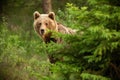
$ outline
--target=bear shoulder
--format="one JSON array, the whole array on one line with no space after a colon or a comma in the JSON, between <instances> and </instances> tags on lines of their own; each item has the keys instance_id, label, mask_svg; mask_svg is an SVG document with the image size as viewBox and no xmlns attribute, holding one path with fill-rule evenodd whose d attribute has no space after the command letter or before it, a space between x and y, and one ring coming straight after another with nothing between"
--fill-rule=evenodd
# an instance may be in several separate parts
<instances>
[{"instance_id":1,"label":"bear shoulder","mask_svg":"<svg viewBox=\"0 0 120 80\"><path fill-rule=\"evenodd\" d=\"M76 33L76 30L69 28L65 26L60 23L57 23L58 27L58 32L65 34L72 34Z\"/></svg>"}]
</instances>

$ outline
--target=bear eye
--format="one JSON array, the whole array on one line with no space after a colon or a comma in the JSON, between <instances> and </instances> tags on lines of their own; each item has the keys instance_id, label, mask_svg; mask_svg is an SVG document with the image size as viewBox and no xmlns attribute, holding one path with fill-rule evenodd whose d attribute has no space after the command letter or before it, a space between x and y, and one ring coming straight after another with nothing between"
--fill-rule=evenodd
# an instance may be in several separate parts
<instances>
[{"instance_id":1,"label":"bear eye","mask_svg":"<svg viewBox=\"0 0 120 80\"><path fill-rule=\"evenodd\" d=\"M37 24L40 26L41 26L42 23Z\"/></svg>"},{"instance_id":2,"label":"bear eye","mask_svg":"<svg viewBox=\"0 0 120 80\"><path fill-rule=\"evenodd\" d=\"M45 23L46 27L48 24L49 23Z\"/></svg>"}]
</instances>

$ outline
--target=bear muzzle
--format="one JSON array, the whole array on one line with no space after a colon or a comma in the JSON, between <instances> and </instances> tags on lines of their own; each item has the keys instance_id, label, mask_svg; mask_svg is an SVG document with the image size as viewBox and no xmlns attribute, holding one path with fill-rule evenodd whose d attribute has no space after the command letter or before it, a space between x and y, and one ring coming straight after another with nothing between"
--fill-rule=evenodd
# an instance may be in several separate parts
<instances>
[{"instance_id":1,"label":"bear muzzle","mask_svg":"<svg viewBox=\"0 0 120 80\"><path fill-rule=\"evenodd\" d=\"M40 29L40 33L42 36L45 32L45 30L44 29Z\"/></svg>"}]
</instances>

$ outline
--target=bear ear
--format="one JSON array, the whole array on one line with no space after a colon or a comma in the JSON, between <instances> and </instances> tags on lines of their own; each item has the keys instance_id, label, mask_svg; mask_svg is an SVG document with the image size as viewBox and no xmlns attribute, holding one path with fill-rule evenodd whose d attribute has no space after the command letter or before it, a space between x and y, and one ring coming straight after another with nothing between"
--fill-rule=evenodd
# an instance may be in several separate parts
<instances>
[{"instance_id":1,"label":"bear ear","mask_svg":"<svg viewBox=\"0 0 120 80\"><path fill-rule=\"evenodd\" d=\"M48 17L52 19L53 20L55 20L55 13L53 12L49 12Z\"/></svg>"},{"instance_id":2,"label":"bear ear","mask_svg":"<svg viewBox=\"0 0 120 80\"><path fill-rule=\"evenodd\" d=\"M35 11L33 15L34 16L34 20L35 20L40 17L40 13L37 11Z\"/></svg>"}]
</instances>

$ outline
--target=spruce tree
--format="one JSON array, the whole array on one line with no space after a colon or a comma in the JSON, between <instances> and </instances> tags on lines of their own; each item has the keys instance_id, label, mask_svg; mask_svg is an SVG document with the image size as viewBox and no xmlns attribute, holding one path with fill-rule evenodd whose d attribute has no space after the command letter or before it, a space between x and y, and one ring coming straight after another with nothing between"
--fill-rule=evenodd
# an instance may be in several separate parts
<instances>
[{"instance_id":1,"label":"spruce tree","mask_svg":"<svg viewBox=\"0 0 120 80\"><path fill-rule=\"evenodd\" d=\"M59 18L64 20L67 25L72 27L78 29L78 33L77 31L76 35L62 35L62 36L64 39L64 45L63 43L61 48L61 44L56 44L52 43L57 46L55 46L50 48L50 53L54 54L55 57L63 56L64 60L63 62L59 62L54 65L53 68L53 74L55 71L59 71L65 75L66 75L67 78L65 79L74 80L78 79L85 80L111 80L109 79L115 80L119 80L120 78L120 63L119 65L120 59L120 48L119 50L120 44L120 8L118 3L114 1L114 2L110 0L100 0L102 1L94 0L88 0L88 6L84 6L80 8L79 8L72 4L67 4L66 12L58 11L59 15L60 13ZM74 75L74 79L70 77ZM76 79L75 77L76 75L77 77Z\"/></svg>"}]
</instances>

